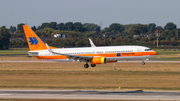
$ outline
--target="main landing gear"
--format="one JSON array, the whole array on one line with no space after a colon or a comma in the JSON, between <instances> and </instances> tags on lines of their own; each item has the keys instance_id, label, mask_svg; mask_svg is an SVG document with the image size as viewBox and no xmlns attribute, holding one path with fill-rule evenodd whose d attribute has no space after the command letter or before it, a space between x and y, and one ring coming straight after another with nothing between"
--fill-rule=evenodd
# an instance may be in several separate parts
<instances>
[{"instance_id":1,"label":"main landing gear","mask_svg":"<svg viewBox=\"0 0 180 101\"><path fill-rule=\"evenodd\" d=\"M95 67L96 65L95 64L91 64L91 67Z\"/></svg>"},{"instance_id":2,"label":"main landing gear","mask_svg":"<svg viewBox=\"0 0 180 101\"><path fill-rule=\"evenodd\" d=\"M84 64L84 68L88 68L90 66L87 64L88 63Z\"/></svg>"},{"instance_id":3,"label":"main landing gear","mask_svg":"<svg viewBox=\"0 0 180 101\"><path fill-rule=\"evenodd\" d=\"M84 63L84 68L88 68L89 66L87 62L85 65ZM95 64L91 64L91 67L95 67L97 65Z\"/></svg>"}]
</instances>

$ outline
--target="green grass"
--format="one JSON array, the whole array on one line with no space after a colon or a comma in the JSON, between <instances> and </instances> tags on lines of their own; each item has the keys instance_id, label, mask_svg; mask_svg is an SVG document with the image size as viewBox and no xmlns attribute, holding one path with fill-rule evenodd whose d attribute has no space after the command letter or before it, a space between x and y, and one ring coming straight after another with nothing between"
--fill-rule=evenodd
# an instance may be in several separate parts
<instances>
[{"instance_id":1,"label":"green grass","mask_svg":"<svg viewBox=\"0 0 180 101\"><path fill-rule=\"evenodd\" d=\"M27 55L29 53L27 53L29 50L29 48L11 48L8 50L0 50L0 55L17 55L18 54L23 55Z\"/></svg>"},{"instance_id":2,"label":"green grass","mask_svg":"<svg viewBox=\"0 0 180 101\"><path fill-rule=\"evenodd\" d=\"M169 50L170 49L166 49L166 51L163 49L151 49L157 52L159 54L180 54L180 51L177 49L176 48L174 52L173 49ZM180 48L179 47L179 49L180 49Z\"/></svg>"},{"instance_id":3,"label":"green grass","mask_svg":"<svg viewBox=\"0 0 180 101\"><path fill-rule=\"evenodd\" d=\"M177 48L174 52L172 48L171 51L168 49L166 49L166 51L163 49L152 49L157 52L157 55L151 58L151 59L155 60L168 61L180 61L180 52Z\"/></svg>"},{"instance_id":4,"label":"green grass","mask_svg":"<svg viewBox=\"0 0 180 101\"><path fill-rule=\"evenodd\" d=\"M165 52L164 49L152 49L158 53L157 55L151 58L152 59L156 60L169 61L180 61L180 52L177 48L176 51L173 51L172 48L170 52L169 49L168 50L167 48ZM27 58L28 54L29 48L11 48L8 50L0 50L0 55L11 56L26 56Z\"/></svg>"},{"instance_id":5,"label":"green grass","mask_svg":"<svg viewBox=\"0 0 180 101\"><path fill-rule=\"evenodd\" d=\"M88 89L95 90L93 89L100 90L118 90L120 85L124 90L131 89L135 90L140 89L149 90L180 90L180 82L179 80L180 76L178 71L180 71L179 66L180 68L180 63L163 63L165 64L157 63L148 63L145 65L141 65L141 63L116 63L116 67L117 71L113 71L113 64L109 64L99 65L97 67L93 68L84 69L83 66L77 68L76 65L82 65L85 63L57 63L56 62L52 63L0 63L0 88L6 88L11 89L16 88L31 89L37 88L35 89ZM151 72L151 68L153 68L153 72Z\"/></svg>"},{"instance_id":6,"label":"green grass","mask_svg":"<svg viewBox=\"0 0 180 101\"><path fill-rule=\"evenodd\" d=\"M11 48L8 50L0 50L0 54L4 54L8 53L17 54L18 53L19 54L20 53L29 51L29 48ZM165 49L167 50L165 52L164 49L151 49L153 50L160 54L165 53L169 53L167 54L171 53L169 54L173 53L176 54L180 54L180 52L177 48L176 51L175 50L174 52L172 48L170 52L169 49Z\"/></svg>"}]
</instances>

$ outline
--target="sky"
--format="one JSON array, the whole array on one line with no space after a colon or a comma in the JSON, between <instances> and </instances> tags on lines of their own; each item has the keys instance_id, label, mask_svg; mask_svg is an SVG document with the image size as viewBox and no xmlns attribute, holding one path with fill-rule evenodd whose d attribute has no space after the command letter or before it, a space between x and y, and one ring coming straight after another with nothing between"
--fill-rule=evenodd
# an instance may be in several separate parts
<instances>
[{"instance_id":1,"label":"sky","mask_svg":"<svg viewBox=\"0 0 180 101\"><path fill-rule=\"evenodd\" d=\"M35 25L36 27L41 25L42 23L46 22L50 22L54 21L58 23L74 22L89 23L94 23L100 25L102 29L106 27L109 27L112 23L129 24L138 24L136 23L145 24L154 23L157 25L155 26L160 26L164 27L168 22L172 22L177 25L178 28L180 28L180 0L0 0L0 27L5 25L8 29L11 26L16 26L17 28L17 24L24 23L30 26L31 27Z\"/></svg>"}]
</instances>

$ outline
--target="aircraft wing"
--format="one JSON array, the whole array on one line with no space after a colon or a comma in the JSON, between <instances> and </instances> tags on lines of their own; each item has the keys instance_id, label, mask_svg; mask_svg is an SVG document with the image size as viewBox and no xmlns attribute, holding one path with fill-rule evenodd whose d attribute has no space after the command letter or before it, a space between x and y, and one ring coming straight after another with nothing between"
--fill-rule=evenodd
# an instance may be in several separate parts
<instances>
[{"instance_id":1,"label":"aircraft wing","mask_svg":"<svg viewBox=\"0 0 180 101\"><path fill-rule=\"evenodd\" d=\"M90 56L80 56L76 55L64 54L55 52L49 47L47 43L44 44L47 46L49 52L55 54L59 55L63 55L70 59L82 61L88 62L92 60L91 59L94 57Z\"/></svg>"}]
</instances>

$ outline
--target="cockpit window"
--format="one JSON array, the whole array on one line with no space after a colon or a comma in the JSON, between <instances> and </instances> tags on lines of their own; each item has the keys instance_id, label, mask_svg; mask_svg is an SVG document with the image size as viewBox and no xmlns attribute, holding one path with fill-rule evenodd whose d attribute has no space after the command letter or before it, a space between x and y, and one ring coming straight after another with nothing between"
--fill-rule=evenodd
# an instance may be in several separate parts
<instances>
[{"instance_id":1,"label":"cockpit window","mask_svg":"<svg viewBox=\"0 0 180 101\"><path fill-rule=\"evenodd\" d=\"M145 49L145 51L151 51L151 49Z\"/></svg>"}]
</instances>

